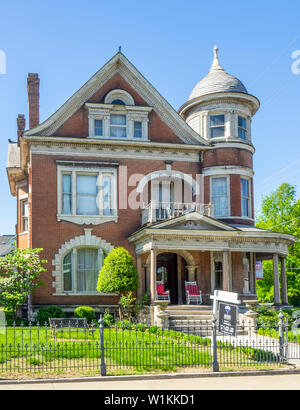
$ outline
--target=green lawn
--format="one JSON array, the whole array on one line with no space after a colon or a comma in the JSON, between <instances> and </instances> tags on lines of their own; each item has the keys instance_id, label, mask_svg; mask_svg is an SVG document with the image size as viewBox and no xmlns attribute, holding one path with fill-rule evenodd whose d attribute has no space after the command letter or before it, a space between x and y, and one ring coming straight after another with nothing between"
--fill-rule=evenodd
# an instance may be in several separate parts
<instances>
[{"instance_id":1,"label":"green lawn","mask_svg":"<svg viewBox=\"0 0 300 410\"><path fill-rule=\"evenodd\" d=\"M7 327L5 334L0 334L0 376L35 373L78 374L84 372L92 372L92 374L99 374L100 362L100 339L99 328L92 332L79 331L73 328L66 332L58 332L55 336L49 328L39 327L24 328L18 327ZM163 331L157 328L143 329L122 329L116 328L104 329L105 351L105 360L108 374L117 374L165 371L180 371L187 369L210 370L212 366L210 339L168 330ZM277 358L258 349L234 346L218 342L218 358L222 369L257 367L261 368L277 365Z\"/></svg>"}]
</instances>

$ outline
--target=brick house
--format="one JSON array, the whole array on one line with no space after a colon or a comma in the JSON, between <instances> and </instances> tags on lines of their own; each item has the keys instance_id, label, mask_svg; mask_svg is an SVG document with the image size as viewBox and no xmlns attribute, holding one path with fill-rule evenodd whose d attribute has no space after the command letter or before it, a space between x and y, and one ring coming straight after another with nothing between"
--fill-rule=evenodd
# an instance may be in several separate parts
<instances>
[{"instance_id":1,"label":"brick house","mask_svg":"<svg viewBox=\"0 0 300 410\"><path fill-rule=\"evenodd\" d=\"M256 261L273 258L275 304L287 303L285 264L288 248L295 240L292 236L254 228L253 175L252 159L254 152L251 133L251 120L259 108L259 100L250 94L241 82L222 68L215 47L213 64L207 76L194 87L188 99L177 113L120 51L49 118L39 123L39 78L37 74L29 74L27 82L29 103L29 129L25 131L25 115L18 115L18 142L9 142L8 164L7 170L11 193L17 198L17 247L44 248L42 257L48 260L48 269L42 278L45 285L36 290L33 296L33 307L55 304L70 311L79 305L91 305L100 310L117 304L116 294L99 294L96 290L97 277L105 256L113 247L124 246L135 259L139 274L139 295L147 291L152 304L156 298L156 280L162 280L170 291L171 303L178 306L186 303L185 281L196 281L202 292L204 305L210 303L209 295L216 289L238 292L242 300L256 297ZM282 290L280 294L279 270L281 270Z\"/></svg>"}]
</instances>

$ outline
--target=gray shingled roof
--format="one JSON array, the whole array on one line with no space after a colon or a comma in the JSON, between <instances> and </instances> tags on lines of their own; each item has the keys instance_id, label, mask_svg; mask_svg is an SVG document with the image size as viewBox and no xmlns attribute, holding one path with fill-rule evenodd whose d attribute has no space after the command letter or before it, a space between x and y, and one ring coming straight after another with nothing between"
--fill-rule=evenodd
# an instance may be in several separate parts
<instances>
[{"instance_id":1,"label":"gray shingled roof","mask_svg":"<svg viewBox=\"0 0 300 410\"><path fill-rule=\"evenodd\" d=\"M14 243L15 239L16 239L14 235L4 235L0 236L0 257L3 257L9 253L14 247Z\"/></svg>"},{"instance_id":2,"label":"gray shingled roof","mask_svg":"<svg viewBox=\"0 0 300 410\"><path fill-rule=\"evenodd\" d=\"M209 72L194 88L189 96L189 100L205 95L213 93L224 92L233 92L248 93L246 88L241 81L232 75L228 74L221 66L218 59L218 50L215 46L214 53L214 60L211 68Z\"/></svg>"}]
</instances>

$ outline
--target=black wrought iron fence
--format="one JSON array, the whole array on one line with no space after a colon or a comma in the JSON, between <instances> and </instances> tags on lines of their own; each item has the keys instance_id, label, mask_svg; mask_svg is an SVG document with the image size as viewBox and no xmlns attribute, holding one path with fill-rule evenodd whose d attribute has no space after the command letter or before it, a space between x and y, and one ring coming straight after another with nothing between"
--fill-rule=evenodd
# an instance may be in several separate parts
<instances>
[{"instance_id":1,"label":"black wrought iron fence","mask_svg":"<svg viewBox=\"0 0 300 410\"><path fill-rule=\"evenodd\" d=\"M285 336L281 339L282 331L286 335L289 329L263 326L258 329L246 323L241 323L235 336L229 336L219 333L216 326L215 338L216 342L215 347L212 336L213 326L212 321L177 321L172 323L165 329L147 324L139 323L120 322L106 325L102 320L92 328L73 323L68 326L58 323L55 329L37 324L27 326L13 326L0 329L0 377L7 375L38 372L42 374L55 373L77 374L82 373L120 374L153 371L188 371L194 369L211 371L212 367L216 371L216 360L220 369L268 368L287 364L287 354L291 347ZM300 352L299 338L292 343Z\"/></svg>"}]
</instances>

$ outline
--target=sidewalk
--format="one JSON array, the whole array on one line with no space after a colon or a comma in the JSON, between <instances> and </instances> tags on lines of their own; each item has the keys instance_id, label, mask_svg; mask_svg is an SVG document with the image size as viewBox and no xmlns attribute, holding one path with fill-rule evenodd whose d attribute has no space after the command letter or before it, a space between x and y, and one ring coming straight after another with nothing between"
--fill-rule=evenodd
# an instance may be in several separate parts
<instances>
[{"instance_id":1,"label":"sidewalk","mask_svg":"<svg viewBox=\"0 0 300 410\"><path fill-rule=\"evenodd\" d=\"M126 391L143 390L174 390L178 391L191 390L300 390L300 374L292 374L288 375L271 375L249 376L206 377L150 380L126 380L122 381L118 380L83 382L74 382L56 383L55 381L47 383L37 384L0 385L0 390L102 390L113 391L122 390Z\"/></svg>"}]
</instances>

